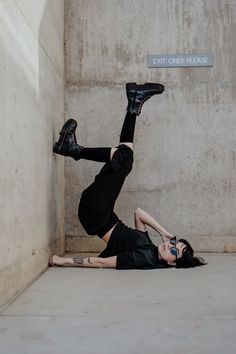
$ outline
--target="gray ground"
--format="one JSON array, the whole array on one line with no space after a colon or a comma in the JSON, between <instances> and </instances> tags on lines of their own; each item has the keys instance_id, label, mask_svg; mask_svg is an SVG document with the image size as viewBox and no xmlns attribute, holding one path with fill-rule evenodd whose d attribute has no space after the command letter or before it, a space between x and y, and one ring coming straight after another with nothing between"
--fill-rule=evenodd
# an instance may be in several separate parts
<instances>
[{"instance_id":1,"label":"gray ground","mask_svg":"<svg viewBox=\"0 0 236 354\"><path fill-rule=\"evenodd\" d=\"M182 270L172 269L150 270L124 270L67 268L50 268L44 273L19 297L0 314L0 354L16 353L21 354L61 353L78 354L137 354L141 353L182 354L186 353L197 354L234 354L236 350L236 254L204 254L209 265L195 269Z\"/></svg>"}]
</instances>

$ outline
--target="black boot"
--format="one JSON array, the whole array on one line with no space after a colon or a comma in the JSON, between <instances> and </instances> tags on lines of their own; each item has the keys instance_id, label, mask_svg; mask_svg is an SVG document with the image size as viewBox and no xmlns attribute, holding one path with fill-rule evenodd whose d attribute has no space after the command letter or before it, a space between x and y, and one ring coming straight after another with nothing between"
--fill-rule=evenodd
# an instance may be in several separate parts
<instances>
[{"instance_id":1,"label":"black boot","mask_svg":"<svg viewBox=\"0 0 236 354\"><path fill-rule=\"evenodd\" d=\"M69 119L63 126L60 132L60 136L58 141L54 144L53 148L53 152L64 156L69 156L75 159L75 160L79 160L80 158L81 151L83 150L83 146L82 146L78 144L77 143L75 132L77 126L77 122L73 119Z\"/></svg>"},{"instance_id":2,"label":"black boot","mask_svg":"<svg viewBox=\"0 0 236 354\"><path fill-rule=\"evenodd\" d=\"M126 86L126 90L128 101L127 111L133 114L139 115L141 113L141 109L144 102L154 95L159 94L160 94L164 91L164 87L162 84L150 83L146 83L143 85L139 85L135 83L127 83Z\"/></svg>"}]
</instances>

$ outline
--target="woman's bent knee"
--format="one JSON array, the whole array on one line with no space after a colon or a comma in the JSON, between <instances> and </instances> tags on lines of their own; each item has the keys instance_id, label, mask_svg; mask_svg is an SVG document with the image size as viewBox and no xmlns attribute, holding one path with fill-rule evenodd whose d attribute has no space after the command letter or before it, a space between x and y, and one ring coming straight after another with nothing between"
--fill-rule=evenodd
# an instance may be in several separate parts
<instances>
[{"instance_id":1,"label":"woman's bent knee","mask_svg":"<svg viewBox=\"0 0 236 354\"><path fill-rule=\"evenodd\" d=\"M133 143L129 142L125 142L123 143L118 144L121 145L125 145L129 147L131 149L132 149L133 152Z\"/></svg>"},{"instance_id":2,"label":"woman's bent knee","mask_svg":"<svg viewBox=\"0 0 236 354\"><path fill-rule=\"evenodd\" d=\"M123 145L124 147L124 145L126 146L133 151L133 143L126 142L128 143L121 143L120 142L119 147L113 147L111 149L110 156L110 160L112 160L114 154L118 149L118 148Z\"/></svg>"}]
</instances>

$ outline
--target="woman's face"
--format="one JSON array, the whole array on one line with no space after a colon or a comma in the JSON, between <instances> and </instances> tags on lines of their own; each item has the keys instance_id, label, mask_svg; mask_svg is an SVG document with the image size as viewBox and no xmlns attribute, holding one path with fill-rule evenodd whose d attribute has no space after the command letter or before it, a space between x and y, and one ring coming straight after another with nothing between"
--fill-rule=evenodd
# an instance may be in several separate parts
<instances>
[{"instance_id":1,"label":"woman's face","mask_svg":"<svg viewBox=\"0 0 236 354\"><path fill-rule=\"evenodd\" d=\"M165 261L170 265L176 265L176 256L171 253L171 249L173 246L174 245L169 242L171 241L165 241L158 246L158 249L159 257ZM182 257L183 253L183 251L186 247L186 245L182 242L177 241L176 245L177 251L178 252L177 259Z\"/></svg>"}]
</instances>

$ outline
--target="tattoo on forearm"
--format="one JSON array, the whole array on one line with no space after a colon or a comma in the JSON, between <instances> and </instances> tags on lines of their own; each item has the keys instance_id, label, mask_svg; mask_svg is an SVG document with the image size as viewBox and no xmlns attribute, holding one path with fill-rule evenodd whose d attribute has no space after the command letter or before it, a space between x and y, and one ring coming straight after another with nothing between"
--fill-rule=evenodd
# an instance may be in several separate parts
<instances>
[{"instance_id":1,"label":"tattoo on forearm","mask_svg":"<svg viewBox=\"0 0 236 354\"><path fill-rule=\"evenodd\" d=\"M91 258L90 257L86 257L76 256L74 258L73 256L73 261L74 263L79 265L83 265L85 264L85 260L87 259L87 263L90 264L92 264Z\"/></svg>"},{"instance_id":2,"label":"tattoo on forearm","mask_svg":"<svg viewBox=\"0 0 236 354\"><path fill-rule=\"evenodd\" d=\"M73 256L73 262L76 264L83 265L84 263L85 258L79 256L75 256L74 258Z\"/></svg>"}]
</instances>

